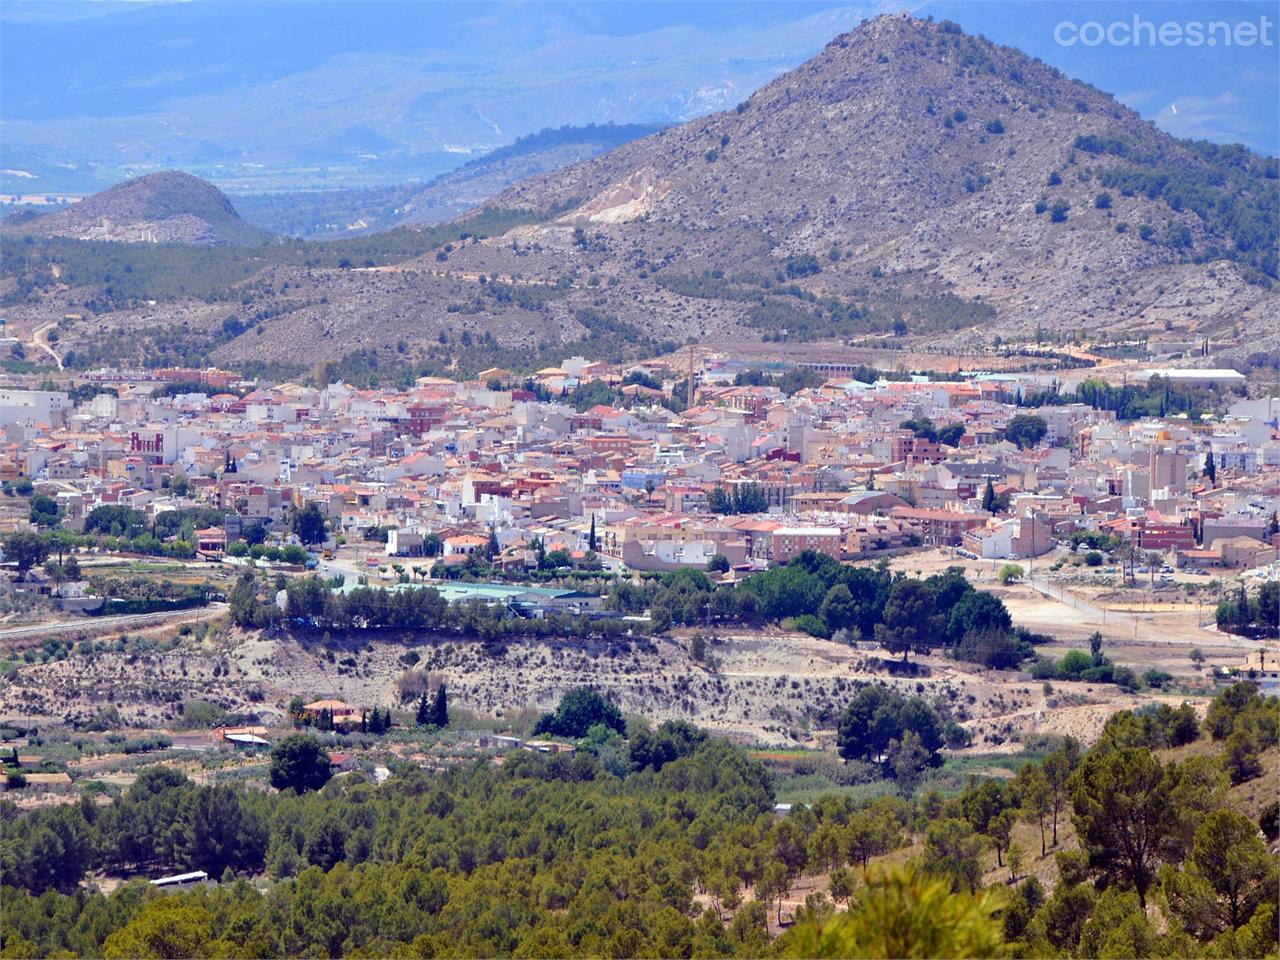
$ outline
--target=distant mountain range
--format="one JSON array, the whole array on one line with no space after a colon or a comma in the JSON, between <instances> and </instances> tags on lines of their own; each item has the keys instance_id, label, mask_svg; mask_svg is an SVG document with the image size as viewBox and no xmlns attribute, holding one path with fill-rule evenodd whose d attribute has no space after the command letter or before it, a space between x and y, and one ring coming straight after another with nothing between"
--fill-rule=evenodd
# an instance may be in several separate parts
<instances>
[{"instance_id":1,"label":"distant mountain range","mask_svg":"<svg viewBox=\"0 0 1280 960\"><path fill-rule=\"evenodd\" d=\"M589 0L361 0L310 0L300 3L7 0L0 8L0 195L90 194L120 180L164 169L182 169L210 180L233 195L304 189L355 189L427 180L518 138L548 127L608 123L679 123L731 107L750 92L811 57L831 38L887 7L879 0L694 0L636 3ZM1273 154L1280 146L1276 91L1280 76L1274 45L1117 47L1057 44L1054 35L1058 22L1095 20L1107 8L1089 0L918 1L906 5L917 15L956 19L966 30L1018 48L1108 91L1173 135L1239 143ZM1143 0L1131 13L1155 23L1193 19L1240 21L1276 20L1274 3L1213 0Z\"/></svg>"},{"instance_id":2,"label":"distant mountain range","mask_svg":"<svg viewBox=\"0 0 1280 960\"><path fill-rule=\"evenodd\" d=\"M237 210L251 223L276 234L316 239L367 233L403 225L435 224L455 219L521 179L567 166L657 131L661 124L590 124L584 127L563 127L532 133L428 182L360 190L296 191L272 194L251 194L232 197Z\"/></svg>"},{"instance_id":3,"label":"distant mountain range","mask_svg":"<svg viewBox=\"0 0 1280 960\"><path fill-rule=\"evenodd\" d=\"M0 193L90 192L129 176L176 167L199 175L236 194L327 188L361 188L428 179L544 128L595 123L677 122L724 107L813 53L834 32L854 26L865 11L814 0L692 0L684 3L600 3L589 0L513 4L492 0L413 2L310 0L306 3L247 3L206 0L191 3L63 4L9 0L0 14L0 85L5 91L0 143Z\"/></svg>"},{"instance_id":4,"label":"distant mountain range","mask_svg":"<svg viewBox=\"0 0 1280 960\"><path fill-rule=\"evenodd\" d=\"M1093 333L1210 335L1271 349L1280 339L1276 252L1280 223L1277 162L1244 149L1174 140L1111 97L1015 50L964 33L957 24L883 15L830 42L817 56L722 112L644 137L578 163L518 181L460 220L424 231L400 229L327 244L277 244L192 259L141 246L129 286L120 282L120 244L107 251L65 245L6 250L17 287L8 300L39 316L41 296L56 290L47 310L61 310L78 295L101 310L93 330L67 331L60 342L102 355L102 330L146 329L153 342L119 341L154 355L178 339L227 364L337 365L338 372L478 369L495 362L525 367L571 349L611 358L670 348L686 341L805 341L962 347L1006 339L1068 338ZM180 330L172 306L158 312L141 305L160 288L182 306Z\"/></svg>"}]
</instances>

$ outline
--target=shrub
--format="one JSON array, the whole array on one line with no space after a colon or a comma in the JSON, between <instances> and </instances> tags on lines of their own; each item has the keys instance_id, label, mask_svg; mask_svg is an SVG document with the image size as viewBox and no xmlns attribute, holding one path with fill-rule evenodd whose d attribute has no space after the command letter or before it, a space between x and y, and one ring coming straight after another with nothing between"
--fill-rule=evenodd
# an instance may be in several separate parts
<instances>
[{"instance_id":1,"label":"shrub","mask_svg":"<svg viewBox=\"0 0 1280 960\"><path fill-rule=\"evenodd\" d=\"M999 581L1003 584L1021 580L1024 576L1025 572L1023 568L1017 564L1008 563L1001 566L998 575Z\"/></svg>"}]
</instances>

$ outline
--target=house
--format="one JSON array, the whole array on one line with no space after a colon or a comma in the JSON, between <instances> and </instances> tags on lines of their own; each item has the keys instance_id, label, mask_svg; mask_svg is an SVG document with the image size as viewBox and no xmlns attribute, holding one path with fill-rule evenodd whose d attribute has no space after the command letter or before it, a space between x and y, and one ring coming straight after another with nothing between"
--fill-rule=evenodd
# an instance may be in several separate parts
<instances>
[{"instance_id":1,"label":"house","mask_svg":"<svg viewBox=\"0 0 1280 960\"><path fill-rule=\"evenodd\" d=\"M397 528L391 528L387 533L386 556L422 556L424 548L424 537L422 533L415 531L402 530Z\"/></svg>"},{"instance_id":2,"label":"house","mask_svg":"<svg viewBox=\"0 0 1280 960\"><path fill-rule=\"evenodd\" d=\"M488 538L469 534L459 534L443 539L443 553L445 557L466 557L484 549L488 544Z\"/></svg>"},{"instance_id":3,"label":"house","mask_svg":"<svg viewBox=\"0 0 1280 960\"><path fill-rule=\"evenodd\" d=\"M1038 556L1053 549L1055 544L1051 528L1040 519L1029 517L1017 517L993 522L988 526L967 530L963 536L964 548L984 559L1017 559Z\"/></svg>"},{"instance_id":4,"label":"house","mask_svg":"<svg viewBox=\"0 0 1280 960\"><path fill-rule=\"evenodd\" d=\"M1277 561L1277 548L1250 537L1242 536L1215 539L1210 545L1210 549L1221 554L1223 566L1235 569L1259 567Z\"/></svg>"},{"instance_id":5,"label":"house","mask_svg":"<svg viewBox=\"0 0 1280 960\"><path fill-rule=\"evenodd\" d=\"M197 552L205 556L220 557L225 552L227 537L224 530L214 527L194 531L197 541Z\"/></svg>"},{"instance_id":6,"label":"house","mask_svg":"<svg viewBox=\"0 0 1280 960\"><path fill-rule=\"evenodd\" d=\"M843 538L840 528L832 526L811 526L807 527L783 526L773 530L771 552L774 560L785 563L806 550L813 550L830 556L837 560L841 559L843 550Z\"/></svg>"},{"instance_id":7,"label":"house","mask_svg":"<svg viewBox=\"0 0 1280 960\"><path fill-rule=\"evenodd\" d=\"M25 787L33 792L65 794L70 793L73 788L73 781L67 772L24 772ZM13 786L7 789L15 789Z\"/></svg>"},{"instance_id":8,"label":"house","mask_svg":"<svg viewBox=\"0 0 1280 960\"><path fill-rule=\"evenodd\" d=\"M186 889L196 886L214 883L205 871L195 871L191 872L158 878L150 881L150 886L166 890L175 890Z\"/></svg>"},{"instance_id":9,"label":"house","mask_svg":"<svg viewBox=\"0 0 1280 960\"><path fill-rule=\"evenodd\" d=\"M340 700L332 699L322 699L303 705L303 716L314 721L327 711L328 715L332 717L334 723L345 722L359 722L359 711L354 707Z\"/></svg>"},{"instance_id":10,"label":"house","mask_svg":"<svg viewBox=\"0 0 1280 960\"><path fill-rule=\"evenodd\" d=\"M957 510L933 509L924 509L909 507L899 507L892 510L890 514L892 518L911 522L918 529L922 542L927 546L961 546L964 533L973 528L983 526L987 521L989 515L962 512Z\"/></svg>"}]
</instances>

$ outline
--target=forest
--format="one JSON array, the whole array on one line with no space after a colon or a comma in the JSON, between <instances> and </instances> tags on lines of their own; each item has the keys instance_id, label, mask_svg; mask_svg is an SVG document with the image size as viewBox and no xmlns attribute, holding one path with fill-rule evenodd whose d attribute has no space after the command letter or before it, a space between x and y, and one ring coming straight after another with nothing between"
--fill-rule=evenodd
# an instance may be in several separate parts
<instances>
[{"instance_id":1,"label":"forest","mask_svg":"<svg viewBox=\"0 0 1280 960\"><path fill-rule=\"evenodd\" d=\"M621 765L603 759L623 736L606 722L593 726L575 754L509 753L500 766L486 759L433 774L401 761L386 784L376 787L364 773L298 780L278 791L195 784L174 769L150 768L106 806L90 800L24 814L2 803L3 956L220 957L652 956L657 957L803 956L1276 957L1276 862L1266 848L1280 830L1275 802L1249 815L1236 808L1224 743L1240 732L1275 755L1280 704L1246 683L1226 689L1213 703L1203 727L1149 710L1116 714L1091 750L1068 739L1020 767L1012 780L974 778L956 794L898 792L862 804L836 795L777 814L767 769L726 741L631 721ZM194 890L163 894L134 878L108 896L82 884L91 870L117 877L154 876L199 868L222 882ZM803 877L826 880L799 904L787 903L790 892Z\"/></svg>"}]
</instances>

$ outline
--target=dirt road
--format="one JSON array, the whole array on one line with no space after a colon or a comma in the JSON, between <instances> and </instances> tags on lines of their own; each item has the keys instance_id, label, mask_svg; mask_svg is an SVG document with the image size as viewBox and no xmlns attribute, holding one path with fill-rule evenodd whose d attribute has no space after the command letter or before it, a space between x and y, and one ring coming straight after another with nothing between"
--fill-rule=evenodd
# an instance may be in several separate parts
<instances>
[{"instance_id":1,"label":"dirt road","mask_svg":"<svg viewBox=\"0 0 1280 960\"><path fill-rule=\"evenodd\" d=\"M60 371L63 370L63 364L61 359L49 342L47 334L56 325L58 321L51 321L41 326L34 331L32 337L32 345L45 352L55 363Z\"/></svg>"},{"instance_id":2,"label":"dirt road","mask_svg":"<svg viewBox=\"0 0 1280 960\"><path fill-rule=\"evenodd\" d=\"M213 603L201 608L99 617L90 617L4 629L0 629L0 651L20 650L52 637L67 637L78 638L125 631L176 621L196 621L213 619L225 613L228 608L225 603Z\"/></svg>"}]
</instances>

